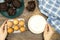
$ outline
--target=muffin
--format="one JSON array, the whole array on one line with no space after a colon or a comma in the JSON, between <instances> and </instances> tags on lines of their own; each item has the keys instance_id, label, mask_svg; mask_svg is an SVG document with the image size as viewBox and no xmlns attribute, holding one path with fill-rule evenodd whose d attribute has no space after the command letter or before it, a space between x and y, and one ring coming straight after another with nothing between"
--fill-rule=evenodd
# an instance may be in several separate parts
<instances>
[{"instance_id":1,"label":"muffin","mask_svg":"<svg viewBox=\"0 0 60 40\"><path fill-rule=\"evenodd\" d=\"M8 9L7 4L8 3L0 3L0 11L6 11Z\"/></svg>"},{"instance_id":2,"label":"muffin","mask_svg":"<svg viewBox=\"0 0 60 40\"><path fill-rule=\"evenodd\" d=\"M34 10L36 6L35 1L29 1L26 8L28 11L34 11Z\"/></svg>"},{"instance_id":3,"label":"muffin","mask_svg":"<svg viewBox=\"0 0 60 40\"><path fill-rule=\"evenodd\" d=\"M13 28L8 28L7 32L10 34L14 32Z\"/></svg>"},{"instance_id":4,"label":"muffin","mask_svg":"<svg viewBox=\"0 0 60 40\"><path fill-rule=\"evenodd\" d=\"M10 7L14 8L12 9L18 9L16 8L15 8L13 4L11 2Z\"/></svg>"},{"instance_id":5,"label":"muffin","mask_svg":"<svg viewBox=\"0 0 60 40\"><path fill-rule=\"evenodd\" d=\"M20 20L14 19L13 23L15 24L13 25L18 25L19 21Z\"/></svg>"},{"instance_id":6,"label":"muffin","mask_svg":"<svg viewBox=\"0 0 60 40\"><path fill-rule=\"evenodd\" d=\"M7 24L8 28L13 26L13 22L12 21L8 21Z\"/></svg>"},{"instance_id":7,"label":"muffin","mask_svg":"<svg viewBox=\"0 0 60 40\"><path fill-rule=\"evenodd\" d=\"M15 9L11 7L11 8L8 9L8 15L11 16L15 15L16 11Z\"/></svg>"},{"instance_id":8,"label":"muffin","mask_svg":"<svg viewBox=\"0 0 60 40\"><path fill-rule=\"evenodd\" d=\"M13 0L5 0L6 3L10 4L12 1Z\"/></svg>"},{"instance_id":9,"label":"muffin","mask_svg":"<svg viewBox=\"0 0 60 40\"><path fill-rule=\"evenodd\" d=\"M20 26L24 26L25 22L22 20L20 20L19 23Z\"/></svg>"},{"instance_id":10,"label":"muffin","mask_svg":"<svg viewBox=\"0 0 60 40\"><path fill-rule=\"evenodd\" d=\"M26 30L25 27L20 27L20 31L23 32L27 31Z\"/></svg>"},{"instance_id":11,"label":"muffin","mask_svg":"<svg viewBox=\"0 0 60 40\"><path fill-rule=\"evenodd\" d=\"M19 8L21 6L21 2L18 0L13 0L12 3L15 8Z\"/></svg>"},{"instance_id":12,"label":"muffin","mask_svg":"<svg viewBox=\"0 0 60 40\"><path fill-rule=\"evenodd\" d=\"M15 32L16 31L19 30L19 26L17 25L15 26L14 27Z\"/></svg>"}]
</instances>

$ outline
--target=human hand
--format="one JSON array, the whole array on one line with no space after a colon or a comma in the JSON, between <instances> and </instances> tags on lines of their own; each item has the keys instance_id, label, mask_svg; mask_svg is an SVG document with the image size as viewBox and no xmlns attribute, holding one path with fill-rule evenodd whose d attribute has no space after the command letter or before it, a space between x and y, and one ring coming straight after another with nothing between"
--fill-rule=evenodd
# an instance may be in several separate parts
<instances>
[{"instance_id":1,"label":"human hand","mask_svg":"<svg viewBox=\"0 0 60 40\"><path fill-rule=\"evenodd\" d=\"M5 39L7 35L7 25L5 25L7 21L7 19L2 25L0 28L0 40L5 40Z\"/></svg>"},{"instance_id":2,"label":"human hand","mask_svg":"<svg viewBox=\"0 0 60 40\"><path fill-rule=\"evenodd\" d=\"M44 40L50 40L50 39L54 33L54 31L50 25L48 24L47 24L44 31Z\"/></svg>"}]
</instances>

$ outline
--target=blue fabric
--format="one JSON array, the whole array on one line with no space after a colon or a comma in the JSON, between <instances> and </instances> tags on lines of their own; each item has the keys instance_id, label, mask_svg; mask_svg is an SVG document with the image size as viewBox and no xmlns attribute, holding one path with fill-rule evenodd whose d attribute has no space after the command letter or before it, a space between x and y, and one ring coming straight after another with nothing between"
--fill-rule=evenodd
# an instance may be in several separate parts
<instances>
[{"instance_id":1,"label":"blue fabric","mask_svg":"<svg viewBox=\"0 0 60 40\"><path fill-rule=\"evenodd\" d=\"M54 27L57 32L60 33L60 0L38 0L39 4L39 8L42 14L46 15L48 17L47 22L53 27Z\"/></svg>"}]
</instances>

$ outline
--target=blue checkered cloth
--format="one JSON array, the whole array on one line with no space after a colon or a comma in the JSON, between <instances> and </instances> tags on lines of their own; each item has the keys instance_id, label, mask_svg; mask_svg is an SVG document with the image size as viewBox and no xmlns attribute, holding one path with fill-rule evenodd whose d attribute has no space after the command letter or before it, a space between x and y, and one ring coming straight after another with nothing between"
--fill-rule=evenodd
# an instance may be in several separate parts
<instances>
[{"instance_id":1,"label":"blue checkered cloth","mask_svg":"<svg viewBox=\"0 0 60 40\"><path fill-rule=\"evenodd\" d=\"M42 14L46 15L48 17L47 22L53 27L54 27L57 32L60 33L60 0L38 0L39 6L39 8Z\"/></svg>"}]
</instances>

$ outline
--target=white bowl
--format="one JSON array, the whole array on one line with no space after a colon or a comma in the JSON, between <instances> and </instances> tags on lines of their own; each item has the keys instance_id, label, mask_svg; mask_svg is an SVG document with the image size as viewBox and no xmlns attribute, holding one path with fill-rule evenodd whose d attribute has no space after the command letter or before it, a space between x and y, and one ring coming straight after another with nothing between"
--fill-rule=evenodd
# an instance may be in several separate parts
<instances>
[{"instance_id":1,"label":"white bowl","mask_svg":"<svg viewBox=\"0 0 60 40\"><path fill-rule=\"evenodd\" d=\"M46 24L46 22L45 18L39 15L35 15L31 17L28 22L28 27L31 32L35 34L39 34L43 32Z\"/></svg>"}]
</instances>

